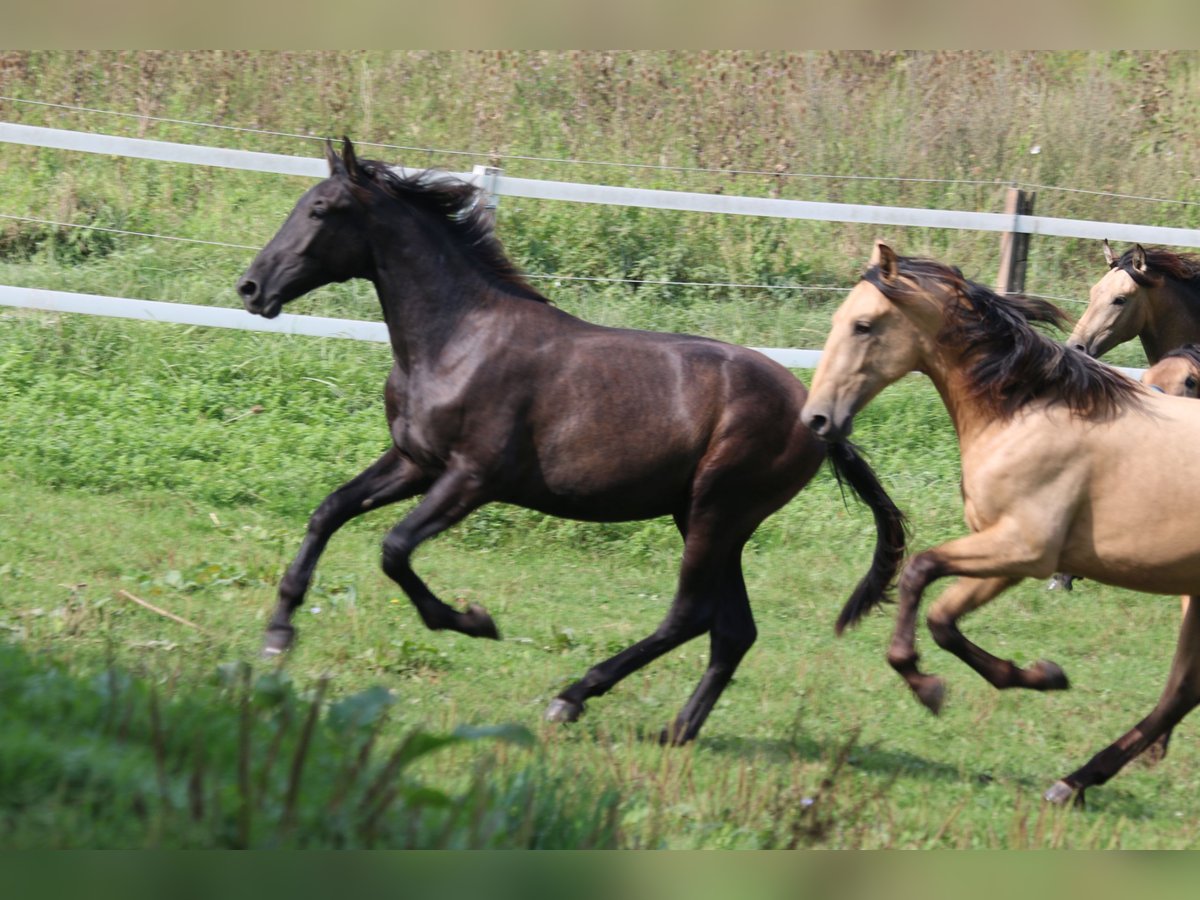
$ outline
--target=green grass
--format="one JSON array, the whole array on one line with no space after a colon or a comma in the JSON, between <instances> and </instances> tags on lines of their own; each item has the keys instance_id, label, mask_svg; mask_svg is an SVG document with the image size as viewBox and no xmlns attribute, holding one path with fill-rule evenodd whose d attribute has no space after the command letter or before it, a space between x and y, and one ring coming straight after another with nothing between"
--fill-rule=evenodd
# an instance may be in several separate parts
<instances>
[{"instance_id":1,"label":"green grass","mask_svg":"<svg viewBox=\"0 0 1200 900\"><path fill-rule=\"evenodd\" d=\"M501 507L485 509L417 553L416 568L446 600L483 602L507 638L499 644L426 631L400 592L379 570L379 539L404 507L370 513L335 537L299 621L302 636L285 669L303 691L328 674L334 700L382 684L397 697L386 735L512 722L536 733L536 771L551 784L572 784L585 800L618 793L620 845L661 847L842 846L978 846L1194 847L1200 828L1193 722L1184 721L1166 762L1152 772L1136 764L1090 797L1087 812L1043 811L1039 792L1121 733L1151 708L1166 676L1179 614L1174 599L1144 597L1086 582L1067 596L1028 582L969 619L966 630L985 647L1023 662L1045 656L1063 664L1075 688L1063 695L997 693L920 634L927 667L949 678L947 711L935 720L917 705L884 660L891 613L875 615L839 641L831 632L838 608L868 560L872 538L865 510L843 506L833 480L824 472L792 504L765 523L748 551L745 572L761 636L694 747L665 751L652 740L685 700L703 669L707 647L695 641L625 681L570 728L543 725L540 712L556 691L600 659L649 632L666 612L678 561L677 537L667 521L605 526L565 522ZM20 314L0 322L0 358L6 361L0 510L0 630L34 658L53 657L71 674L89 678L112 664L175 697L201 689L219 664L254 658L278 578L296 548L310 507L379 451L384 434L379 390L386 360L364 345ZM912 378L889 390L862 415L857 435L914 525L914 550L962 532L956 445L941 405L925 380ZM417 776L440 789L465 791L481 763L500 784L530 766L529 751L480 745L452 748L421 763ZM132 604L122 590L199 624L203 634ZM268 409L237 418L255 402Z\"/></svg>"}]
</instances>

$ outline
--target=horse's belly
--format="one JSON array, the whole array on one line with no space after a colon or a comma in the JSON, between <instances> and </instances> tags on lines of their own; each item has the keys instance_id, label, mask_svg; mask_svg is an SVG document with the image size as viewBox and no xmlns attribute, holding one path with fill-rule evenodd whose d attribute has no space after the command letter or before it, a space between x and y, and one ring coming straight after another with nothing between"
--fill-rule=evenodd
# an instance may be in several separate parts
<instances>
[{"instance_id":1,"label":"horse's belly","mask_svg":"<svg viewBox=\"0 0 1200 900\"><path fill-rule=\"evenodd\" d=\"M1171 494L1154 493L1121 503L1110 497L1095 502L1090 516L1069 534L1063 553L1062 569L1120 587L1146 592L1175 594L1200 592L1200 497L1191 503L1186 486L1180 486Z\"/></svg>"},{"instance_id":2,"label":"horse's belly","mask_svg":"<svg viewBox=\"0 0 1200 900\"><path fill-rule=\"evenodd\" d=\"M617 521L652 518L678 512L685 503L694 466L679 465L644 467L628 465L615 469L601 467L582 470L569 466L557 466L546 472L538 472L515 487L508 501L555 516L592 521Z\"/></svg>"}]
</instances>

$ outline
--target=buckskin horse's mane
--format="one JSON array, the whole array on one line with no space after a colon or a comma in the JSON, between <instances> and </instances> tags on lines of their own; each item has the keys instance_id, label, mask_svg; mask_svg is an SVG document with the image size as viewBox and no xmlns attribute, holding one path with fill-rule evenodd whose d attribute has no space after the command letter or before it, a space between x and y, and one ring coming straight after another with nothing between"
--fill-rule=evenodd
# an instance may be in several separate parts
<instances>
[{"instance_id":1,"label":"buckskin horse's mane","mask_svg":"<svg viewBox=\"0 0 1200 900\"><path fill-rule=\"evenodd\" d=\"M1111 268L1124 270L1140 286L1146 287L1155 286L1154 275L1164 276L1188 288L1192 294L1191 299L1200 305L1200 254L1182 254L1161 248L1144 248L1146 275L1134 268L1135 248L1130 248L1111 264Z\"/></svg>"},{"instance_id":2,"label":"buckskin horse's mane","mask_svg":"<svg viewBox=\"0 0 1200 900\"><path fill-rule=\"evenodd\" d=\"M937 337L939 344L961 353L969 395L996 415L1007 419L1035 399L1065 406L1080 417L1107 418L1139 396L1136 384L1117 371L1046 336L1034 326L1047 325L1062 329L1066 316L1047 301L1019 295L999 295L987 287L965 279L957 269L931 259L897 257L898 277L885 280L878 266L874 266L862 276L891 300L901 303L925 294L943 298L943 325Z\"/></svg>"},{"instance_id":3,"label":"buckskin horse's mane","mask_svg":"<svg viewBox=\"0 0 1200 900\"><path fill-rule=\"evenodd\" d=\"M491 278L512 293L524 298L547 303L551 302L530 284L523 273L507 256L501 243L494 233L491 216L480 201L482 190L469 183L450 178L435 170L424 170L412 175L402 175L387 164L376 160L360 160L359 164L366 175L391 199L426 210L445 223L448 232L470 257L476 261Z\"/></svg>"}]
</instances>

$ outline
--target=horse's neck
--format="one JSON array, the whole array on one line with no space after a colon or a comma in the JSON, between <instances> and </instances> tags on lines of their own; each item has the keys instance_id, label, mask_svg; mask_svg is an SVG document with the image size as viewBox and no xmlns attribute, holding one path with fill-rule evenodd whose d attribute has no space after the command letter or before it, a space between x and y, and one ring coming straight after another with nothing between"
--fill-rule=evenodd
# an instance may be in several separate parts
<instances>
[{"instance_id":1,"label":"horse's neck","mask_svg":"<svg viewBox=\"0 0 1200 900\"><path fill-rule=\"evenodd\" d=\"M1139 336L1150 364L1155 363L1167 353L1186 343L1200 342L1200 297L1183 285L1167 281L1151 295L1146 323Z\"/></svg>"},{"instance_id":2,"label":"horse's neck","mask_svg":"<svg viewBox=\"0 0 1200 900\"><path fill-rule=\"evenodd\" d=\"M967 388L967 380L959 360L939 352L935 357L925 361L920 371L928 375L944 404L957 434L961 451L965 449L988 420L981 412L977 401L972 398Z\"/></svg>"},{"instance_id":3,"label":"horse's neck","mask_svg":"<svg viewBox=\"0 0 1200 900\"><path fill-rule=\"evenodd\" d=\"M459 329L466 317L483 306L493 290L482 274L457 246L435 235L406 233L420 231L411 225L403 236L395 235L375 242L375 273L373 278L397 364L404 370L436 360Z\"/></svg>"}]
</instances>

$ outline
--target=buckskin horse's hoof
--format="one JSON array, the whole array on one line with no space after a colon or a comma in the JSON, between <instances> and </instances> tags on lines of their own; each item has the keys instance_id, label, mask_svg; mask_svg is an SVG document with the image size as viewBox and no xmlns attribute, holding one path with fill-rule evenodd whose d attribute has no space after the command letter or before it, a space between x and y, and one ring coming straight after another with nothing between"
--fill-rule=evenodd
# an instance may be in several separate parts
<instances>
[{"instance_id":1,"label":"buckskin horse's hoof","mask_svg":"<svg viewBox=\"0 0 1200 900\"><path fill-rule=\"evenodd\" d=\"M462 632L468 636L500 640L500 634L494 621L483 606L475 603L470 603L465 612L461 613Z\"/></svg>"},{"instance_id":2,"label":"buckskin horse's hoof","mask_svg":"<svg viewBox=\"0 0 1200 900\"><path fill-rule=\"evenodd\" d=\"M1029 667L1029 672L1033 676L1036 688L1043 691L1060 690L1067 690L1070 686L1069 681L1063 669L1054 662L1047 660L1039 660Z\"/></svg>"},{"instance_id":3,"label":"buckskin horse's hoof","mask_svg":"<svg viewBox=\"0 0 1200 900\"><path fill-rule=\"evenodd\" d=\"M577 721L584 711L584 704L571 701L560 698L555 698L549 704L544 714L544 721L558 723L569 723Z\"/></svg>"},{"instance_id":4,"label":"buckskin horse's hoof","mask_svg":"<svg viewBox=\"0 0 1200 900\"><path fill-rule=\"evenodd\" d=\"M1076 806L1082 807L1084 803L1082 789L1076 790L1062 780L1058 780L1044 793L1044 800L1052 804L1062 806L1073 800Z\"/></svg>"},{"instance_id":5,"label":"buckskin horse's hoof","mask_svg":"<svg viewBox=\"0 0 1200 900\"><path fill-rule=\"evenodd\" d=\"M935 715L939 715L945 698L945 683L940 677L932 676L923 676L920 681L913 689L920 702Z\"/></svg>"},{"instance_id":6,"label":"buckskin horse's hoof","mask_svg":"<svg viewBox=\"0 0 1200 900\"><path fill-rule=\"evenodd\" d=\"M263 659L272 659L278 657L290 649L295 639L296 630L292 627L284 628L273 627L268 629L264 638L264 643L260 654Z\"/></svg>"}]
</instances>

